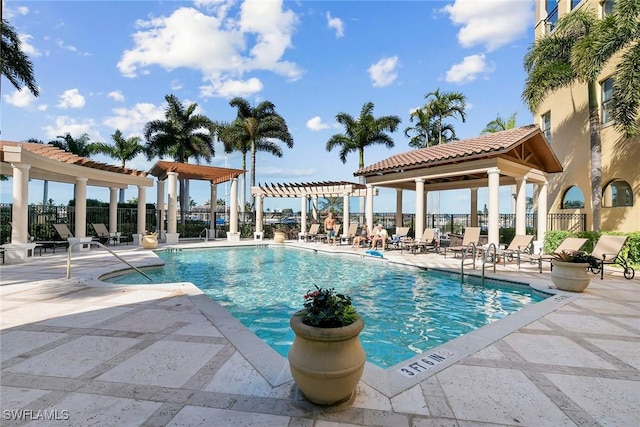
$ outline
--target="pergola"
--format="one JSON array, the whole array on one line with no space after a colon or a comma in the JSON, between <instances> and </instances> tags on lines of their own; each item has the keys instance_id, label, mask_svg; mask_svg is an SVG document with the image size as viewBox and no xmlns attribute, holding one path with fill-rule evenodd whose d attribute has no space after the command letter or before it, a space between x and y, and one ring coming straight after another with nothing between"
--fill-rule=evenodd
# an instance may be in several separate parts
<instances>
[{"instance_id":1,"label":"pergola","mask_svg":"<svg viewBox=\"0 0 640 427\"><path fill-rule=\"evenodd\" d=\"M230 230L227 236L227 240L239 240L238 225L238 182L237 177L247 172L241 169L233 169L164 161L158 161L151 169L149 173L157 178L157 206L164 206L164 182L168 180L167 227L165 234L164 227L163 209L158 209L159 217L158 222L160 235L165 235L166 243L172 244L178 242L179 236L177 232L177 200L178 188L177 183L178 179L199 180L209 181L211 185L211 218L214 218L217 196L217 185L231 180L230 209ZM216 225L212 220L210 225L212 231Z\"/></svg>"},{"instance_id":2,"label":"pergola","mask_svg":"<svg viewBox=\"0 0 640 427\"><path fill-rule=\"evenodd\" d=\"M318 198L343 197L343 208L345 221L348 221L349 215L349 197L366 197L367 194L365 185L343 181L330 181L328 182L294 183L276 184L267 184L251 188L251 194L256 197L256 233L262 233L262 213L263 200L265 197L288 198L301 198L301 228L303 231L307 229L307 200L311 197L312 203L312 212L314 220L318 220L317 202Z\"/></svg>"},{"instance_id":3,"label":"pergola","mask_svg":"<svg viewBox=\"0 0 640 427\"><path fill-rule=\"evenodd\" d=\"M8 254L7 259L17 262L25 261L36 245L28 241L28 183L31 178L57 182L70 183L75 185L75 235L69 242L92 240L86 236L86 199L88 186L106 187L110 189L109 219L109 231L115 233L117 229L117 198L118 190L133 185L138 186L138 217L137 230L139 234L145 229L146 187L153 186L153 180L147 177L146 172L100 163L65 151L48 144L0 141L0 166L2 175L13 176L12 199L12 221L11 244L3 245Z\"/></svg>"},{"instance_id":4,"label":"pergola","mask_svg":"<svg viewBox=\"0 0 640 427\"><path fill-rule=\"evenodd\" d=\"M395 155L356 171L353 175L364 177L368 194L376 186L397 189L397 212L402 212L402 191L407 190L415 191L416 218L415 225L415 236L421 236L425 227L425 204L427 192L468 188L471 192L471 226L477 226L477 191L479 187L488 187L488 243L499 244L499 185L516 185L516 234L526 234L526 183L537 184L536 198L538 239L543 240L547 225L547 181L546 174L562 172L562 166L537 125L530 125L489 134L473 138L415 150ZM369 227L373 226L373 204L368 196L366 216Z\"/></svg>"}]
</instances>

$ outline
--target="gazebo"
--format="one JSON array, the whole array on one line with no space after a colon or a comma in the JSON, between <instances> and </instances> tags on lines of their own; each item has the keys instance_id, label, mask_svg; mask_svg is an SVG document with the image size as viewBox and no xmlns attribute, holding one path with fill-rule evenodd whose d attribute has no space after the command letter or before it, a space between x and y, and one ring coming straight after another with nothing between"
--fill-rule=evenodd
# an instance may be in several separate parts
<instances>
[{"instance_id":1,"label":"gazebo","mask_svg":"<svg viewBox=\"0 0 640 427\"><path fill-rule=\"evenodd\" d=\"M479 187L488 187L488 243L499 244L499 186L504 185L516 185L516 234L526 234L526 183L537 184L535 195L537 210L537 240L543 240L547 227L547 181L546 174L562 172L563 168L539 128L533 125L521 127L398 154L358 170L353 175L364 177L369 195L375 187L395 188L397 192L397 212L402 213L402 191L407 190L415 191L416 220L415 225L415 236L423 235L425 225L425 204L427 192L457 189L469 189L471 193L470 201L471 225L478 226L477 192ZM368 196L366 215L369 227L372 227L372 204Z\"/></svg>"},{"instance_id":2,"label":"gazebo","mask_svg":"<svg viewBox=\"0 0 640 427\"><path fill-rule=\"evenodd\" d=\"M240 237L238 230L238 177L246 172L245 170L224 168L202 165L162 161L158 161L151 169L149 173L157 178L157 206L163 207L165 198L164 189L164 183L168 180L167 229L165 234L164 226L163 209L158 208L159 216L158 220L159 228L159 234L165 238L168 244L178 243L179 237L177 230L177 200L178 188L177 183L179 178L191 180L205 180L210 182L211 188L211 218L214 217L217 195L217 185L231 180L230 209L230 229L226 240L239 241ZM212 220L210 225L212 231L216 225Z\"/></svg>"},{"instance_id":3,"label":"gazebo","mask_svg":"<svg viewBox=\"0 0 640 427\"><path fill-rule=\"evenodd\" d=\"M349 217L349 197L366 197L367 194L365 185L343 181L330 181L326 182L295 183L277 184L268 184L251 188L251 194L256 197L256 238L261 238L263 230L262 231L263 200L265 197L288 198L301 198L301 228L303 232L307 230L307 201L310 197L312 201L312 213L314 220L318 220L317 203L318 198L339 197L343 197L343 209L346 224Z\"/></svg>"},{"instance_id":4,"label":"gazebo","mask_svg":"<svg viewBox=\"0 0 640 427\"><path fill-rule=\"evenodd\" d=\"M110 189L109 219L109 232L117 232L117 196L119 189L134 185L138 188L138 214L137 230L140 234L145 228L146 188L153 186L153 180L147 177L146 172L100 163L65 151L48 144L0 141L0 167L2 175L9 175L13 177L12 190L12 216L11 243L3 245L7 256L7 262L22 262L32 256L35 244L28 241L28 184L30 179L36 179L75 184L75 236L69 239L70 243L91 241L91 238L86 236L86 203L88 186L106 187Z\"/></svg>"}]
</instances>

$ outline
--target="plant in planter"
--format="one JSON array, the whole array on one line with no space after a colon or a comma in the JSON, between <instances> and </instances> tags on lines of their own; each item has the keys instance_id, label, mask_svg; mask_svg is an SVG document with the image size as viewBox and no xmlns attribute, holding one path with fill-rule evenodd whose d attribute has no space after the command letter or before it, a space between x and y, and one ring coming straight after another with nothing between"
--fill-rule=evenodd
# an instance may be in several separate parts
<instances>
[{"instance_id":1,"label":"plant in planter","mask_svg":"<svg viewBox=\"0 0 640 427\"><path fill-rule=\"evenodd\" d=\"M145 230L145 231L141 239L141 244L143 248L150 249L155 249L158 245L158 235L156 232L152 232Z\"/></svg>"},{"instance_id":2,"label":"plant in planter","mask_svg":"<svg viewBox=\"0 0 640 427\"><path fill-rule=\"evenodd\" d=\"M286 239L286 235L284 229L278 226L277 225L274 231L274 239L275 243L284 243Z\"/></svg>"},{"instance_id":3,"label":"plant in planter","mask_svg":"<svg viewBox=\"0 0 640 427\"><path fill-rule=\"evenodd\" d=\"M583 252L575 251L561 251L563 252L553 254L551 278L556 287L561 290L575 292L582 292L588 285L590 281L590 277L588 273L589 268L598 267L598 260L594 257Z\"/></svg>"},{"instance_id":4,"label":"plant in planter","mask_svg":"<svg viewBox=\"0 0 640 427\"><path fill-rule=\"evenodd\" d=\"M364 370L366 356L358 335L364 327L364 321L354 308L350 297L343 294L336 293L334 289L324 289L316 286L316 290L308 292L304 297L304 309L294 314L289 323L296 336L288 355L291 372L296 384L307 400L320 405L332 405L341 403L349 399L355 390Z\"/></svg>"}]
</instances>

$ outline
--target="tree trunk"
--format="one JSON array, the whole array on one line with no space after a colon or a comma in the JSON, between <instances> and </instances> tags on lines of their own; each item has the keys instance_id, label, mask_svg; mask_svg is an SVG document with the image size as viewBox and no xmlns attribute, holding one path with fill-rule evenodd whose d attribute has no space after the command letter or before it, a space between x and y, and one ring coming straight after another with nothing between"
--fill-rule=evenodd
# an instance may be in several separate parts
<instances>
[{"instance_id":1,"label":"tree trunk","mask_svg":"<svg viewBox=\"0 0 640 427\"><path fill-rule=\"evenodd\" d=\"M589 115L590 145L590 153L591 167L590 171L591 177L591 187L592 227L593 231L599 232L601 228L601 209L602 187L601 145L601 139L600 132L601 128L597 98L597 86L595 80L588 83Z\"/></svg>"},{"instance_id":2,"label":"tree trunk","mask_svg":"<svg viewBox=\"0 0 640 427\"><path fill-rule=\"evenodd\" d=\"M252 141L251 148L251 187L255 187L256 178L255 180L256 160L256 150L255 141ZM255 209L254 197L252 195L251 197L251 211L253 212Z\"/></svg>"}]
</instances>

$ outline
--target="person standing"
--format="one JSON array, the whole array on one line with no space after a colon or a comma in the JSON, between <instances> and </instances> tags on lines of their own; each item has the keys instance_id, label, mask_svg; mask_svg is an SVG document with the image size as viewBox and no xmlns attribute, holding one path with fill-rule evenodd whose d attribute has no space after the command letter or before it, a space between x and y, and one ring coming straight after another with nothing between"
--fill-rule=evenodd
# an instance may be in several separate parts
<instances>
[{"instance_id":1,"label":"person standing","mask_svg":"<svg viewBox=\"0 0 640 427\"><path fill-rule=\"evenodd\" d=\"M324 222L324 227L325 231L327 234L327 244L331 239L334 245L336 242L336 235L334 227L335 227L335 219L332 211L328 215Z\"/></svg>"}]
</instances>

